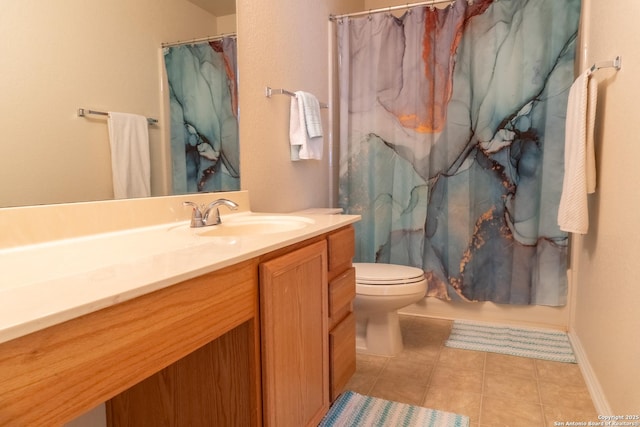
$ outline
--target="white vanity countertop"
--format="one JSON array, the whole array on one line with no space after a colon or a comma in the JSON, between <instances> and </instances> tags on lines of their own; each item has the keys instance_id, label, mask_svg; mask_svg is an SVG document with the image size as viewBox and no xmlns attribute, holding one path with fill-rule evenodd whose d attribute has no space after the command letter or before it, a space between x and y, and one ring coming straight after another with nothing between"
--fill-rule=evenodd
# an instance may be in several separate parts
<instances>
[{"instance_id":1,"label":"white vanity countertop","mask_svg":"<svg viewBox=\"0 0 640 427\"><path fill-rule=\"evenodd\" d=\"M313 221L303 228L271 234L255 235L240 238L226 237L204 237L196 235L197 230L189 228L189 222L164 224L156 226L141 228L0 250L0 343L4 342L71 319L261 255L356 222L361 218L356 215L320 215L306 214L302 216ZM270 215L246 212L235 215ZM222 216L223 222L232 215Z\"/></svg>"}]
</instances>

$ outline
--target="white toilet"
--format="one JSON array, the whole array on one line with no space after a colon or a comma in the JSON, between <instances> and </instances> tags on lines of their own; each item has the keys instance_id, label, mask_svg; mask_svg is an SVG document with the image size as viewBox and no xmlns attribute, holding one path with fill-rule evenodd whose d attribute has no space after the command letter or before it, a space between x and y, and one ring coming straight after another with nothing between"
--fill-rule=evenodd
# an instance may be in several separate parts
<instances>
[{"instance_id":1,"label":"white toilet","mask_svg":"<svg viewBox=\"0 0 640 427\"><path fill-rule=\"evenodd\" d=\"M356 270L356 296L354 302L354 311L356 319L356 348L358 352L386 356L394 356L402 351L403 345L398 314L398 310L419 300L424 297L427 289L427 283L422 270L418 268L391 264L369 263L353 263Z\"/></svg>"}]
</instances>

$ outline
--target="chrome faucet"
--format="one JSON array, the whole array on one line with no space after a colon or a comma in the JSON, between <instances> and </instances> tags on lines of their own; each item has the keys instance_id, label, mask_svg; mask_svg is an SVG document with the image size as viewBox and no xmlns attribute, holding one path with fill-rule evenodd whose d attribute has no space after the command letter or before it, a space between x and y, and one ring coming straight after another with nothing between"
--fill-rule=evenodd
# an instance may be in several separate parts
<instances>
[{"instance_id":1,"label":"chrome faucet","mask_svg":"<svg viewBox=\"0 0 640 427\"><path fill-rule=\"evenodd\" d=\"M217 207L221 205L227 206L231 210L236 210L239 205L232 201L227 199L222 198L214 201L209 204L206 208L203 213L203 220L205 226L213 225L217 225L221 223L221 220L218 208ZM214 213L213 222L210 222L209 218L213 210Z\"/></svg>"},{"instance_id":2,"label":"chrome faucet","mask_svg":"<svg viewBox=\"0 0 640 427\"><path fill-rule=\"evenodd\" d=\"M221 198L214 201L205 207L204 205L199 205L193 202L187 201L183 202L183 206L191 206L193 209L190 226L196 228L221 224L221 220L218 208L218 206L223 205L227 206L230 210L235 210L238 208L238 204L228 199ZM210 218L213 213L213 217L211 220Z\"/></svg>"}]
</instances>

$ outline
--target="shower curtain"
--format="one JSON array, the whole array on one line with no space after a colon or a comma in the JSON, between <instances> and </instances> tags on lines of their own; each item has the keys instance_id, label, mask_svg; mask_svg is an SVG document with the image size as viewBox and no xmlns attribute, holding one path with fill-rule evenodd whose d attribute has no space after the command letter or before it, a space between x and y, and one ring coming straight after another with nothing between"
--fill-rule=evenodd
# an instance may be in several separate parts
<instances>
[{"instance_id":1,"label":"shower curtain","mask_svg":"<svg viewBox=\"0 0 640 427\"><path fill-rule=\"evenodd\" d=\"M564 128L568 90L573 81L575 47L580 9L580 0L474 0L472 4L459 0L443 9L416 6L399 18L383 13L337 21L340 89L340 169L339 204L347 213L363 215L357 226L356 261L404 264L422 268L428 280L428 295L447 299L515 304L565 305L567 290L567 234L559 230L556 220L563 176Z\"/></svg>"},{"instance_id":2,"label":"shower curtain","mask_svg":"<svg viewBox=\"0 0 640 427\"><path fill-rule=\"evenodd\" d=\"M169 87L172 171L173 194L219 191L231 191L240 189L237 91L236 38L226 37L221 40L196 44L169 47L164 49L164 58Z\"/></svg>"}]
</instances>

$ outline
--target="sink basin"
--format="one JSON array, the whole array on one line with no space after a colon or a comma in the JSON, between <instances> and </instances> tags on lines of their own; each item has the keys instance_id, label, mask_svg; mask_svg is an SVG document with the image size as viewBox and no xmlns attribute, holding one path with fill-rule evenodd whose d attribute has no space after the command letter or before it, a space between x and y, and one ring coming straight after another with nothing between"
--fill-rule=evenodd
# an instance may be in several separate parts
<instances>
[{"instance_id":1,"label":"sink basin","mask_svg":"<svg viewBox=\"0 0 640 427\"><path fill-rule=\"evenodd\" d=\"M279 215L240 215L223 218L222 224L195 229L195 234L205 237L246 237L281 233L303 228L315 222L311 219L299 216Z\"/></svg>"}]
</instances>

